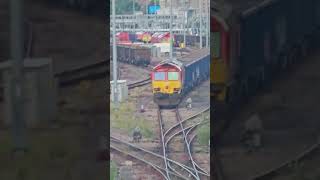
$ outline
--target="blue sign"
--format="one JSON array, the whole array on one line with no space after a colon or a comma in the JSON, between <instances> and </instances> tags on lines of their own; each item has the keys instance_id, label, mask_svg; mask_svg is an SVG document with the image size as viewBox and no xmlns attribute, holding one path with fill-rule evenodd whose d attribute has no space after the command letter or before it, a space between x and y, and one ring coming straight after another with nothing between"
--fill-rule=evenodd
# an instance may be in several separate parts
<instances>
[{"instance_id":1,"label":"blue sign","mask_svg":"<svg viewBox=\"0 0 320 180\"><path fill-rule=\"evenodd\" d=\"M157 10L161 9L160 8L160 6L158 5L149 5L148 10L148 14L156 14Z\"/></svg>"}]
</instances>

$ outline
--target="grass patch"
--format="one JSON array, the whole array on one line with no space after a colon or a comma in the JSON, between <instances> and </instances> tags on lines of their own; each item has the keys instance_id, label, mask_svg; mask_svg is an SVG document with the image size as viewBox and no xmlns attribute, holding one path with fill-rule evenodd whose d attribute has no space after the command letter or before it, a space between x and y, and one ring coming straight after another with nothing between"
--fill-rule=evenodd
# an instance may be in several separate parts
<instances>
[{"instance_id":1,"label":"grass patch","mask_svg":"<svg viewBox=\"0 0 320 180\"><path fill-rule=\"evenodd\" d=\"M118 169L116 165L112 160L110 163L110 180L115 180L117 176Z\"/></svg>"},{"instance_id":2,"label":"grass patch","mask_svg":"<svg viewBox=\"0 0 320 180\"><path fill-rule=\"evenodd\" d=\"M28 132L28 145L29 151L22 157L15 159L10 158L11 152L13 145L11 139L11 134L5 131L0 139L0 163L0 179L13 180L31 180L56 179L70 179L71 174L70 170L73 166L76 160L80 158L80 150L81 148L80 143L73 140L78 138L77 133L69 129L70 132L66 131L42 132Z\"/></svg>"},{"instance_id":3,"label":"grass patch","mask_svg":"<svg viewBox=\"0 0 320 180\"><path fill-rule=\"evenodd\" d=\"M152 127L151 123L144 119L144 118L136 116L136 109L134 103L133 103L129 101L128 102L124 102L120 104L118 109L115 109L114 104L111 104L111 114L110 112L111 118L111 128L119 129L127 131L129 134L131 136L134 129L137 125L141 130L141 132L144 138L154 138L154 134L152 130L151 132Z\"/></svg>"},{"instance_id":4,"label":"grass patch","mask_svg":"<svg viewBox=\"0 0 320 180\"><path fill-rule=\"evenodd\" d=\"M208 144L210 137L210 117L205 113L204 112L204 116L200 117L204 120L209 122L206 123L198 126L197 131L197 138L200 145L208 145ZM209 117L209 119L207 118Z\"/></svg>"}]
</instances>

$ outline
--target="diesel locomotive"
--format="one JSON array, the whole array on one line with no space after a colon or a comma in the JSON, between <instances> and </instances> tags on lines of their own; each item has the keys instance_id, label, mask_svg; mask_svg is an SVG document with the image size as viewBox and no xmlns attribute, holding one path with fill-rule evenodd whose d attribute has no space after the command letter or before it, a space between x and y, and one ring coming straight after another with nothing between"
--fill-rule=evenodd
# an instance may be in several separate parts
<instances>
[{"instance_id":1,"label":"diesel locomotive","mask_svg":"<svg viewBox=\"0 0 320 180\"><path fill-rule=\"evenodd\" d=\"M206 48L193 51L189 54L177 60L175 59L162 62L155 66L151 72L152 86L154 96L154 100L160 107L165 108L173 108L177 106L180 102L182 97L194 87L203 81L209 78L210 70L210 50Z\"/></svg>"},{"instance_id":2,"label":"diesel locomotive","mask_svg":"<svg viewBox=\"0 0 320 180\"><path fill-rule=\"evenodd\" d=\"M275 77L274 74L285 69L291 64L297 61L301 61L311 43L317 28L320 24L320 0L220 0L216 0L211 5L211 44L212 52L211 75L211 90L212 102L219 104L230 105L243 100L252 95L261 87Z\"/></svg>"}]
</instances>

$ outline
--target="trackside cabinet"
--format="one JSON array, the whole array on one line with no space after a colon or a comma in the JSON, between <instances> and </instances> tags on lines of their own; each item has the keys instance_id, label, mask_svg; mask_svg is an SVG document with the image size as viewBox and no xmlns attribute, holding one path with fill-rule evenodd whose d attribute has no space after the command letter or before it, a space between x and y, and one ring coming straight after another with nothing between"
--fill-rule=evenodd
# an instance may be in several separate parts
<instances>
[{"instance_id":1,"label":"trackside cabinet","mask_svg":"<svg viewBox=\"0 0 320 180\"><path fill-rule=\"evenodd\" d=\"M120 102L121 102L125 101L128 97L128 90L127 81L125 80L118 80L117 83L118 100ZM113 81L110 81L111 94L110 98L113 103L114 101L114 94L113 96L114 92L114 85Z\"/></svg>"},{"instance_id":2,"label":"trackside cabinet","mask_svg":"<svg viewBox=\"0 0 320 180\"><path fill-rule=\"evenodd\" d=\"M52 60L48 58L39 58L37 59L25 59L24 62L23 85L23 95L24 99L23 101L24 115L26 122L27 127L31 128L36 127L42 123L46 124L51 122L57 118L57 83L54 78L52 64ZM2 75L2 80L4 91L4 122L3 122L5 126L10 126L12 119L12 114L13 110L12 103L13 102L12 98L13 76L12 65L13 65L11 61L7 61L0 64L0 71Z\"/></svg>"}]
</instances>

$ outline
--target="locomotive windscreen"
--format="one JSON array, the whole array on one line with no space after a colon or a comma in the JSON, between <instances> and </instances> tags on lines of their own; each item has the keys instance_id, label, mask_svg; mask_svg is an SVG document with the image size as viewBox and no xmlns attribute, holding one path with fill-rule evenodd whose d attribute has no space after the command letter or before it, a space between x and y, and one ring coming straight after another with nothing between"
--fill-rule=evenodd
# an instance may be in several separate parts
<instances>
[{"instance_id":1,"label":"locomotive windscreen","mask_svg":"<svg viewBox=\"0 0 320 180\"><path fill-rule=\"evenodd\" d=\"M158 81L165 80L165 72L155 72L154 75L154 80Z\"/></svg>"},{"instance_id":2,"label":"locomotive windscreen","mask_svg":"<svg viewBox=\"0 0 320 180\"><path fill-rule=\"evenodd\" d=\"M179 80L179 73L177 72L168 72L168 80Z\"/></svg>"}]
</instances>

